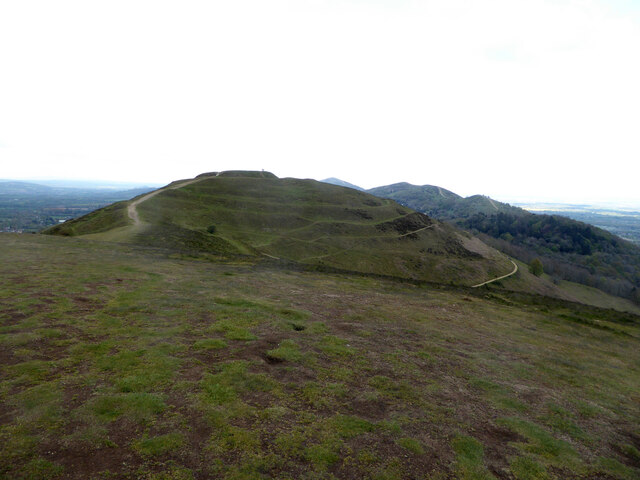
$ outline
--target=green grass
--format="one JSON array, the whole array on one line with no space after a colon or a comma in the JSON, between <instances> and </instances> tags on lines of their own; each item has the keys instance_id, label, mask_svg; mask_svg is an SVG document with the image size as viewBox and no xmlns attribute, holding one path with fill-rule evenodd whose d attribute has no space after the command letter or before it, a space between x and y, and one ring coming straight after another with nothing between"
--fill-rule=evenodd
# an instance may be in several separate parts
<instances>
[{"instance_id":1,"label":"green grass","mask_svg":"<svg viewBox=\"0 0 640 480\"><path fill-rule=\"evenodd\" d=\"M499 472L518 480L604 477L625 480L638 477L637 425L640 382L640 328L636 317L517 294L471 291L439 286L419 286L377 278L295 271L282 268L169 255L163 250L61 237L0 235L0 295L3 305L0 320L0 478L313 479L491 478ZM628 335L564 319L561 315L579 316L625 330Z\"/></svg>"},{"instance_id":2,"label":"green grass","mask_svg":"<svg viewBox=\"0 0 640 480\"><path fill-rule=\"evenodd\" d=\"M186 442L182 433L170 433L168 434L152 437L145 437L133 443L133 448L139 453L144 456L165 456L168 454L177 454L180 449L183 448Z\"/></svg>"},{"instance_id":3,"label":"green grass","mask_svg":"<svg viewBox=\"0 0 640 480\"><path fill-rule=\"evenodd\" d=\"M39 360L32 360L9 366L5 369L8 377L14 379L15 383L28 384L32 384L44 380L50 373L53 367L52 362L50 362Z\"/></svg>"},{"instance_id":4,"label":"green grass","mask_svg":"<svg viewBox=\"0 0 640 480\"><path fill-rule=\"evenodd\" d=\"M577 471L582 471L584 466L577 453L573 447L566 441L556 437L540 426L529 421L517 418L511 417L509 418L501 419L501 423L524 437L526 441L521 443L517 443L517 447L525 453L532 454L544 464Z\"/></svg>"},{"instance_id":5,"label":"green grass","mask_svg":"<svg viewBox=\"0 0 640 480\"><path fill-rule=\"evenodd\" d=\"M240 393L251 390L264 391L268 391L274 388L274 382L264 375L249 372L249 364L245 361L232 361L221 366L219 373L213 374L206 374L200 383L202 391L202 399L206 404L216 406L225 406L238 400Z\"/></svg>"},{"instance_id":6,"label":"green grass","mask_svg":"<svg viewBox=\"0 0 640 480\"><path fill-rule=\"evenodd\" d=\"M516 480L547 480L551 478L547 472L546 468L534 459L526 456L521 456L515 458L510 461L510 468Z\"/></svg>"},{"instance_id":7,"label":"green grass","mask_svg":"<svg viewBox=\"0 0 640 480\"><path fill-rule=\"evenodd\" d=\"M321 338L319 345L320 350L329 355L333 357L346 357L350 356L354 353L352 349L346 340L335 336L327 335Z\"/></svg>"},{"instance_id":8,"label":"green grass","mask_svg":"<svg viewBox=\"0 0 640 480\"><path fill-rule=\"evenodd\" d=\"M398 445L411 452L417 455L421 455L424 454L424 448L421 443L421 442L413 438L403 437L397 440Z\"/></svg>"},{"instance_id":9,"label":"green grass","mask_svg":"<svg viewBox=\"0 0 640 480\"><path fill-rule=\"evenodd\" d=\"M22 414L21 419L47 428L53 430L62 419L62 393L58 384L54 382L46 382L33 387L26 388L12 398L14 405L18 407Z\"/></svg>"},{"instance_id":10,"label":"green grass","mask_svg":"<svg viewBox=\"0 0 640 480\"><path fill-rule=\"evenodd\" d=\"M590 440L584 432L575 422L575 415L570 411L556 404L549 404L547 412L544 422L554 430L568 435L574 439L588 442Z\"/></svg>"},{"instance_id":11,"label":"green grass","mask_svg":"<svg viewBox=\"0 0 640 480\"><path fill-rule=\"evenodd\" d=\"M512 391L505 387L487 380L475 378L470 381L472 386L481 390L489 401L497 408L505 410L510 410L523 412L528 410L528 406L524 403L517 399Z\"/></svg>"},{"instance_id":12,"label":"green grass","mask_svg":"<svg viewBox=\"0 0 640 480\"><path fill-rule=\"evenodd\" d=\"M269 350L266 353L267 357L274 360L284 361L291 362L297 362L301 361L304 357L301 351L299 346L292 340L283 340L277 348Z\"/></svg>"},{"instance_id":13,"label":"green grass","mask_svg":"<svg viewBox=\"0 0 640 480\"><path fill-rule=\"evenodd\" d=\"M452 441L452 447L456 455L456 471L457 477L461 480L495 480L495 477L488 472L484 464L484 453L482 444L473 437L462 435L458 435Z\"/></svg>"},{"instance_id":14,"label":"green grass","mask_svg":"<svg viewBox=\"0 0 640 480\"><path fill-rule=\"evenodd\" d=\"M597 462L597 470L607 474L617 479L628 480L638 479L638 474L637 469L630 468L630 467L613 458L598 457Z\"/></svg>"},{"instance_id":15,"label":"green grass","mask_svg":"<svg viewBox=\"0 0 640 480\"><path fill-rule=\"evenodd\" d=\"M166 405L162 397L156 394L142 393L121 393L123 394L101 395L89 402L88 406L90 411L102 421L112 421L124 415L138 422L150 422L156 415L161 413L166 409Z\"/></svg>"}]
</instances>

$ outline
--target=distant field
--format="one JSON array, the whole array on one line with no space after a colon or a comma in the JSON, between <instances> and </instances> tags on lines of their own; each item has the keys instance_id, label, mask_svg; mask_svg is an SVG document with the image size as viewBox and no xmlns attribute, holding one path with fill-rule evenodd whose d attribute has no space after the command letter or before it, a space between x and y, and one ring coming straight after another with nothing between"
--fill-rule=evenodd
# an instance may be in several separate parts
<instances>
[{"instance_id":1,"label":"distant field","mask_svg":"<svg viewBox=\"0 0 640 480\"><path fill-rule=\"evenodd\" d=\"M634 211L630 209L620 210L587 206L567 205L566 206L558 205L554 207L543 204L517 204L520 206L535 213L554 215L561 215L599 227L639 245L640 245L640 211Z\"/></svg>"},{"instance_id":2,"label":"distant field","mask_svg":"<svg viewBox=\"0 0 640 480\"><path fill-rule=\"evenodd\" d=\"M254 260L231 263L210 255L205 261L151 248L51 236L0 234L0 305L0 478L140 479L516 479L640 479L640 317L498 290L424 287L367 277L286 271Z\"/></svg>"},{"instance_id":3,"label":"distant field","mask_svg":"<svg viewBox=\"0 0 640 480\"><path fill-rule=\"evenodd\" d=\"M118 191L101 189L55 188L33 185L33 190L20 191L15 188L9 190L8 185L20 182L0 182L0 232L19 232L31 233L38 232L45 228L86 214L115 202L132 198L151 189L145 188Z\"/></svg>"}]
</instances>

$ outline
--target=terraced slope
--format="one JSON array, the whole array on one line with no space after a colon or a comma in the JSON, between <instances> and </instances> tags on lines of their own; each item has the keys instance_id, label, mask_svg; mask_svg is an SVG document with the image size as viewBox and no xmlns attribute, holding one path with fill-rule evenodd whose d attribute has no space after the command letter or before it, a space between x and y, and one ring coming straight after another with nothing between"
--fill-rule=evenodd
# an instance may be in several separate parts
<instances>
[{"instance_id":1,"label":"terraced slope","mask_svg":"<svg viewBox=\"0 0 640 480\"><path fill-rule=\"evenodd\" d=\"M143 200L133 199L136 215L132 215L131 203L119 203L51 229L47 233L66 235L83 235L93 239L167 247L180 250L242 255L291 261L303 264L432 281L473 285L510 272L512 268L510 261L496 251L454 228L401 205L390 199L382 199L363 192L310 180L280 179L267 172L221 172L201 175L194 180L175 182Z\"/></svg>"}]
</instances>

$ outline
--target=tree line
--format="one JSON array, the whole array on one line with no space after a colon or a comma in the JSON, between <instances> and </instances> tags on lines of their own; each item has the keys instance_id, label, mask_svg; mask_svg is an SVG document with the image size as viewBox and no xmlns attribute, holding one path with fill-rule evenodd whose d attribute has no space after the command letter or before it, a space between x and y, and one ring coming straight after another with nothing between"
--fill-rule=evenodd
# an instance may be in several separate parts
<instances>
[{"instance_id":1,"label":"tree line","mask_svg":"<svg viewBox=\"0 0 640 480\"><path fill-rule=\"evenodd\" d=\"M640 248L602 229L563 217L552 215L516 215L501 212L494 215L476 214L456 222L460 226L482 236L486 243L526 263L530 263L537 257L543 262L545 272L557 277L597 288L611 294L636 300L640 300Z\"/></svg>"}]
</instances>

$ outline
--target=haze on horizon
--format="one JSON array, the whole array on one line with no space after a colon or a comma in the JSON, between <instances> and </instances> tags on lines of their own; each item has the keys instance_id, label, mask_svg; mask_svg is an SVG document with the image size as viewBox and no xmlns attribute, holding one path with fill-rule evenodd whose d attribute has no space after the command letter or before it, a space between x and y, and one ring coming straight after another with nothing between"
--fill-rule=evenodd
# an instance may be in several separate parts
<instances>
[{"instance_id":1,"label":"haze on horizon","mask_svg":"<svg viewBox=\"0 0 640 480\"><path fill-rule=\"evenodd\" d=\"M633 0L487 0L482 2L387 0L237 0L232 2L72 1L28 1L0 3L0 178L71 178L163 183L213 170L266 169L278 175L321 179L334 176L367 188L403 181L441 186L462 195L482 193L504 201L640 202L637 186L640 161L640 61L640 2Z\"/></svg>"}]
</instances>

